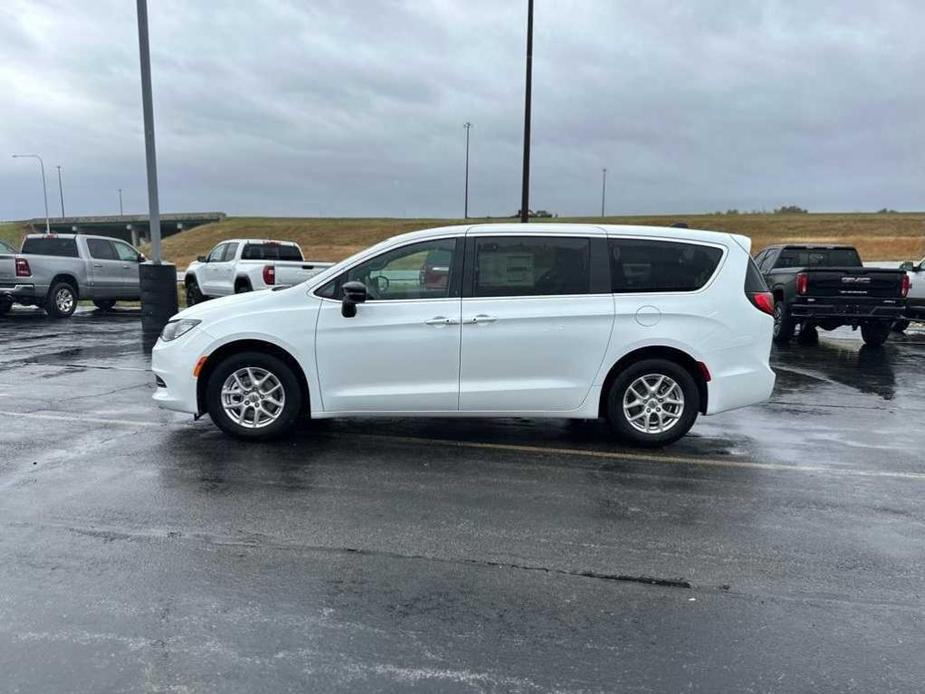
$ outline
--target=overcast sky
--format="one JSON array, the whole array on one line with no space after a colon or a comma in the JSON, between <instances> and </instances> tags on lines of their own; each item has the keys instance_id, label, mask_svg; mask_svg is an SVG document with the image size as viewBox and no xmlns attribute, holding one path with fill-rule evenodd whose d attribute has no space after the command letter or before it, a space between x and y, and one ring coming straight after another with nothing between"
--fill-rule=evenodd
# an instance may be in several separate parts
<instances>
[{"instance_id":1,"label":"overcast sky","mask_svg":"<svg viewBox=\"0 0 925 694\"><path fill-rule=\"evenodd\" d=\"M678 213L799 204L812 210L925 209L925 6L921 0L689 0L536 0L535 23L531 206L570 215L599 213L601 168L608 167L608 213ZM221 210L233 214L332 216L462 216L465 120L472 121L470 214L514 214L520 200L526 0L149 0L161 211ZM67 214L117 214L119 186L124 189L126 212L147 211L135 3L130 0L4 0L0 5L0 220L42 215L38 162L11 159L12 152L39 152L46 159L51 215L60 215L55 165L62 165Z\"/></svg>"}]
</instances>

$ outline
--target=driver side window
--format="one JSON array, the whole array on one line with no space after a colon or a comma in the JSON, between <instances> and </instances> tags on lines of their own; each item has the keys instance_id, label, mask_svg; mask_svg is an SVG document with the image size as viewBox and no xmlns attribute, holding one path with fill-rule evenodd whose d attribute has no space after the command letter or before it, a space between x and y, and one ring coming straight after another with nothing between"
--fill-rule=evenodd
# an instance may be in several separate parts
<instances>
[{"instance_id":1,"label":"driver side window","mask_svg":"<svg viewBox=\"0 0 925 694\"><path fill-rule=\"evenodd\" d=\"M217 262L221 260L225 249L228 244L222 243L217 246L212 250L207 258L207 262Z\"/></svg>"},{"instance_id":2,"label":"driver side window","mask_svg":"<svg viewBox=\"0 0 925 694\"><path fill-rule=\"evenodd\" d=\"M457 239L441 239L412 244L385 252L350 269L324 286L318 293L327 298L341 299L343 283L353 281L361 282L366 286L369 301L445 298L449 297L454 286L454 262L457 251Z\"/></svg>"}]
</instances>

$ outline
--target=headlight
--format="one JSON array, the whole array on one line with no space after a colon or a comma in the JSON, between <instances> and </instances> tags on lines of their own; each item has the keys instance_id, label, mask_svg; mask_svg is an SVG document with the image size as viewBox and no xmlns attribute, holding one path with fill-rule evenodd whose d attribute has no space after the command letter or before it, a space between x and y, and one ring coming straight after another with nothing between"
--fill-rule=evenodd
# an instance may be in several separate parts
<instances>
[{"instance_id":1,"label":"headlight","mask_svg":"<svg viewBox=\"0 0 925 694\"><path fill-rule=\"evenodd\" d=\"M186 319L169 321L164 328L159 338L165 342L174 340L185 334L202 322L200 320Z\"/></svg>"}]
</instances>

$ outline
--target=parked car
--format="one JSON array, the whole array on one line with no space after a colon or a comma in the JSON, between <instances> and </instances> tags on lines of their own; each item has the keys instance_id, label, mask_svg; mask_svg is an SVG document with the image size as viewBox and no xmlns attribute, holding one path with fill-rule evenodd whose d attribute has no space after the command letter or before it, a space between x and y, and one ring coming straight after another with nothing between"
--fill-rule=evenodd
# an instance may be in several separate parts
<instances>
[{"instance_id":1,"label":"parked car","mask_svg":"<svg viewBox=\"0 0 925 694\"><path fill-rule=\"evenodd\" d=\"M20 253L12 255L0 255L0 312L11 307L13 303L43 307L51 317L61 318L72 316L80 299L90 299L100 310L109 310L119 301L136 301L140 298L138 265L145 257L131 245L113 238L78 234L35 234L26 236Z\"/></svg>"},{"instance_id":2,"label":"parked car","mask_svg":"<svg viewBox=\"0 0 925 694\"><path fill-rule=\"evenodd\" d=\"M292 242L254 239L232 239L223 242L214 247L207 256L201 256L186 269L185 282L187 305L191 306L207 299L274 287L291 286L300 283L333 265L325 262L306 262L298 245Z\"/></svg>"},{"instance_id":3,"label":"parked car","mask_svg":"<svg viewBox=\"0 0 925 694\"><path fill-rule=\"evenodd\" d=\"M789 342L799 325L802 339L809 341L817 338L816 329L832 330L841 326L860 327L864 342L876 346L882 345L888 337L892 323L903 315L909 286L907 275L899 269L865 268L856 249L850 246L808 245L775 245L767 248L757 255L755 260L774 296L774 339L779 343Z\"/></svg>"},{"instance_id":4,"label":"parked car","mask_svg":"<svg viewBox=\"0 0 925 694\"><path fill-rule=\"evenodd\" d=\"M501 224L426 230L389 239L330 268L295 288L222 298L180 312L168 323L152 353L157 403L166 408L209 417L227 434L257 440L288 432L302 413L316 419L343 416L428 416L606 418L616 434L638 445L655 446L674 442L689 430L699 413L712 414L767 400L776 379L768 364L773 320L772 298L748 254L749 239L722 233L661 228L552 224Z\"/></svg>"},{"instance_id":5,"label":"parked car","mask_svg":"<svg viewBox=\"0 0 925 694\"><path fill-rule=\"evenodd\" d=\"M901 332L908 328L910 321L925 321L925 257L917 263L910 261L905 262L900 265L900 269L907 273L909 284L906 311L903 317L894 323L894 329Z\"/></svg>"}]
</instances>

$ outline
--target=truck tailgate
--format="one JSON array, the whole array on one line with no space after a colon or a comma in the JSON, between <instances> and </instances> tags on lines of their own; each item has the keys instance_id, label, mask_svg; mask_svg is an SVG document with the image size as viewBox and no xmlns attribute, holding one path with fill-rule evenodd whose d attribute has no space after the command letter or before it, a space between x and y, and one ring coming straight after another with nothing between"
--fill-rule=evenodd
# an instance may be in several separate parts
<instances>
[{"instance_id":1,"label":"truck tailgate","mask_svg":"<svg viewBox=\"0 0 925 694\"><path fill-rule=\"evenodd\" d=\"M276 273L276 286L291 286L301 283L333 265L333 263L327 262L318 262L306 261L302 262L294 261L276 261L267 264L271 264L275 267Z\"/></svg>"},{"instance_id":2,"label":"truck tailgate","mask_svg":"<svg viewBox=\"0 0 925 694\"><path fill-rule=\"evenodd\" d=\"M903 271L872 268L844 267L832 267L800 270L807 275L808 285L806 296L815 297L839 297L901 298Z\"/></svg>"}]
</instances>

